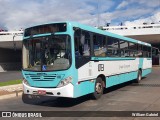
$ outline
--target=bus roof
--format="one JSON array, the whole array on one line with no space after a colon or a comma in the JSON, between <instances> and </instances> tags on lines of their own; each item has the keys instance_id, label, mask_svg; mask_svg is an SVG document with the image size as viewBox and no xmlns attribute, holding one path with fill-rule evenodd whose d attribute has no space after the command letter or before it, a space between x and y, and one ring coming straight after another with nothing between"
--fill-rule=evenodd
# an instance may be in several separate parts
<instances>
[{"instance_id":1,"label":"bus roof","mask_svg":"<svg viewBox=\"0 0 160 120\"><path fill-rule=\"evenodd\" d=\"M36 27L37 26L50 24L59 23L65 23L69 24L74 27L78 27L88 31L94 32L100 34L106 35L112 37L117 38L128 41L144 45L149 46L151 46L151 44L144 42L134 39L126 37L116 34L106 31L98 29L94 27L83 24L76 22L68 21L64 21L62 22L55 22L47 23L36 25L29 27L28 28Z\"/></svg>"},{"instance_id":2,"label":"bus roof","mask_svg":"<svg viewBox=\"0 0 160 120\"><path fill-rule=\"evenodd\" d=\"M75 22L68 22L72 24L72 26L78 27L83 29L86 30L97 33L106 35L112 37L118 38L124 40L136 43L148 46L151 46L151 44L144 42L134 39L126 37L116 34L106 31L98 29L94 27L82 24Z\"/></svg>"}]
</instances>

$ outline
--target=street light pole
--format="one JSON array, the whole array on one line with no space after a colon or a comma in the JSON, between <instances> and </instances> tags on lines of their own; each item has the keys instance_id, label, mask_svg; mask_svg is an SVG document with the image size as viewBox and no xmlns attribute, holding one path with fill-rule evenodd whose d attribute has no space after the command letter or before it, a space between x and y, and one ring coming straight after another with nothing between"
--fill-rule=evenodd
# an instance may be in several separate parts
<instances>
[{"instance_id":1,"label":"street light pole","mask_svg":"<svg viewBox=\"0 0 160 120\"><path fill-rule=\"evenodd\" d=\"M97 0L97 23L98 25L97 26L99 27L99 0Z\"/></svg>"}]
</instances>

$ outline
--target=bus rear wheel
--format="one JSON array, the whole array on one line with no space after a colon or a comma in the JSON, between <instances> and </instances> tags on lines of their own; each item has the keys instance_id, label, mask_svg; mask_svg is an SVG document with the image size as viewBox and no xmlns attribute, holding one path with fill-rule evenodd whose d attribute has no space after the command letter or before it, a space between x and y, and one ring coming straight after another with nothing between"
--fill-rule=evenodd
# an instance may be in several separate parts
<instances>
[{"instance_id":1,"label":"bus rear wheel","mask_svg":"<svg viewBox=\"0 0 160 120\"><path fill-rule=\"evenodd\" d=\"M102 96L103 92L104 89L103 84L102 78L98 77L96 80L94 91L94 93L92 93L91 97L94 99L98 99Z\"/></svg>"},{"instance_id":2,"label":"bus rear wheel","mask_svg":"<svg viewBox=\"0 0 160 120\"><path fill-rule=\"evenodd\" d=\"M137 78L135 82L137 83L141 83L140 82L142 79L142 74L141 70L138 70L138 73Z\"/></svg>"}]
</instances>

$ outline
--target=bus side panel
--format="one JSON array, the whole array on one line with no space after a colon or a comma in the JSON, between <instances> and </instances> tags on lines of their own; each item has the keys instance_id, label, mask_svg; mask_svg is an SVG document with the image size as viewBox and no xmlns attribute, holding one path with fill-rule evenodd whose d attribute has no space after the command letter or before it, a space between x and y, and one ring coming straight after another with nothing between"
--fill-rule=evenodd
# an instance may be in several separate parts
<instances>
[{"instance_id":1,"label":"bus side panel","mask_svg":"<svg viewBox=\"0 0 160 120\"><path fill-rule=\"evenodd\" d=\"M114 76L106 77L106 88L109 87L122 83L135 79L136 79L137 75L137 71L132 72L123 74L116 75Z\"/></svg>"},{"instance_id":2,"label":"bus side panel","mask_svg":"<svg viewBox=\"0 0 160 120\"><path fill-rule=\"evenodd\" d=\"M89 93L93 93L94 92L95 84L95 80L93 81L87 80L89 81L85 81L81 82L80 83L75 85L74 90L74 98L89 94Z\"/></svg>"},{"instance_id":3,"label":"bus side panel","mask_svg":"<svg viewBox=\"0 0 160 120\"><path fill-rule=\"evenodd\" d=\"M78 69L78 80L79 82L83 82L88 79L96 79L99 75L103 75L106 76L106 87L108 87L122 83L136 78L137 77L137 73L139 62L139 58L128 58L124 59L118 58L105 58L104 60L100 60L103 58L95 58L99 61L91 61L82 66Z\"/></svg>"},{"instance_id":4,"label":"bus side panel","mask_svg":"<svg viewBox=\"0 0 160 120\"><path fill-rule=\"evenodd\" d=\"M119 79L118 75L116 76L114 76L106 77L106 88L109 87L116 85L120 83L118 77Z\"/></svg>"},{"instance_id":5,"label":"bus side panel","mask_svg":"<svg viewBox=\"0 0 160 120\"><path fill-rule=\"evenodd\" d=\"M152 67L152 59L150 58L144 58L143 61L143 69L153 68Z\"/></svg>"},{"instance_id":6,"label":"bus side panel","mask_svg":"<svg viewBox=\"0 0 160 120\"><path fill-rule=\"evenodd\" d=\"M96 79L99 75L103 74L101 75L108 76L113 76L119 74L123 74L131 72L136 71L138 70L139 60L139 58L128 58L124 59L120 58L116 59L118 58L105 58L104 60L100 60L103 58L95 58L98 60L96 61L93 60L80 67L78 70L78 81L83 81L89 79Z\"/></svg>"},{"instance_id":7,"label":"bus side panel","mask_svg":"<svg viewBox=\"0 0 160 120\"><path fill-rule=\"evenodd\" d=\"M143 59L145 58L139 58L139 64L138 68L141 69L143 68Z\"/></svg>"},{"instance_id":8,"label":"bus side panel","mask_svg":"<svg viewBox=\"0 0 160 120\"><path fill-rule=\"evenodd\" d=\"M142 77L146 76L147 74L151 73L152 69L152 59L150 58L144 58L143 61L142 73Z\"/></svg>"},{"instance_id":9,"label":"bus side panel","mask_svg":"<svg viewBox=\"0 0 160 120\"><path fill-rule=\"evenodd\" d=\"M139 72L136 71L132 71L134 72L130 72L123 74L119 75L120 84L121 83L122 83L130 81L137 78L137 73Z\"/></svg>"},{"instance_id":10,"label":"bus side panel","mask_svg":"<svg viewBox=\"0 0 160 120\"><path fill-rule=\"evenodd\" d=\"M147 75L152 72L152 69L144 69L146 70L142 70L142 77L146 76Z\"/></svg>"}]
</instances>

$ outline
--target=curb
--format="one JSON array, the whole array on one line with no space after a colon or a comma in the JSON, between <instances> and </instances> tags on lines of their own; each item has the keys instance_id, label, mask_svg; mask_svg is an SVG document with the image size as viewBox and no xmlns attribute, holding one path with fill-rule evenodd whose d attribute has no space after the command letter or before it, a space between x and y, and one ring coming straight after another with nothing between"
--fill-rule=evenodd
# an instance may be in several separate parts
<instances>
[{"instance_id":1,"label":"curb","mask_svg":"<svg viewBox=\"0 0 160 120\"><path fill-rule=\"evenodd\" d=\"M154 68L159 67L160 67L160 65L152 65L152 67L156 67Z\"/></svg>"},{"instance_id":2,"label":"curb","mask_svg":"<svg viewBox=\"0 0 160 120\"><path fill-rule=\"evenodd\" d=\"M3 94L1 95L0 96L0 100L7 99L15 97L18 97L22 95L22 88L23 90L22 84L18 84L14 85L4 86L0 87L0 92L2 92L3 93L4 91L4 96ZM5 93L6 92L8 93Z\"/></svg>"},{"instance_id":3,"label":"curb","mask_svg":"<svg viewBox=\"0 0 160 120\"><path fill-rule=\"evenodd\" d=\"M22 84L14 84L16 85L12 85L4 86L0 87L0 91L8 91L9 92L18 91L22 90Z\"/></svg>"},{"instance_id":4,"label":"curb","mask_svg":"<svg viewBox=\"0 0 160 120\"><path fill-rule=\"evenodd\" d=\"M22 91L20 92L14 93L0 96L0 100L8 99L12 98L16 97L14 98L21 96L23 92Z\"/></svg>"}]
</instances>

